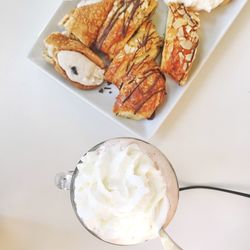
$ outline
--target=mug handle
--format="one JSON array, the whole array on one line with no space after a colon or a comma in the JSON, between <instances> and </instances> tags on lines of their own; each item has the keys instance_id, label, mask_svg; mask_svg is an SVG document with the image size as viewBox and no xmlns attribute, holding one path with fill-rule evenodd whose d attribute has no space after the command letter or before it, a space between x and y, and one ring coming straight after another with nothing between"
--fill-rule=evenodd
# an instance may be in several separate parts
<instances>
[{"instance_id":1,"label":"mug handle","mask_svg":"<svg viewBox=\"0 0 250 250\"><path fill-rule=\"evenodd\" d=\"M63 172L56 174L55 179L55 184L59 189L66 190L70 190L71 182L74 171L69 171L67 172Z\"/></svg>"},{"instance_id":2,"label":"mug handle","mask_svg":"<svg viewBox=\"0 0 250 250\"><path fill-rule=\"evenodd\" d=\"M182 250L182 248L177 245L171 238L164 229L161 229L159 233L159 236L162 244L165 250Z\"/></svg>"}]
</instances>

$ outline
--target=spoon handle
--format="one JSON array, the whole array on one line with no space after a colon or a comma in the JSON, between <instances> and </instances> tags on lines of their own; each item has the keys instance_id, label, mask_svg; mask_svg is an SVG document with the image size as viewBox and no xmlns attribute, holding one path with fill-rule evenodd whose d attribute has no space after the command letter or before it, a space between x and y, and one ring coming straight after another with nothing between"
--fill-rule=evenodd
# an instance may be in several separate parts
<instances>
[{"instance_id":1,"label":"spoon handle","mask_svg":"<svg viewBox=\"0 0 250 250\"><path fill-rule=\"evenodd\" d=\"M179 247L170 237L166 232L164 229L161 229L159 233L159 236L161 240L161 242L165 250L181 250L183 249Z\"/></svg>"}]
</instances>

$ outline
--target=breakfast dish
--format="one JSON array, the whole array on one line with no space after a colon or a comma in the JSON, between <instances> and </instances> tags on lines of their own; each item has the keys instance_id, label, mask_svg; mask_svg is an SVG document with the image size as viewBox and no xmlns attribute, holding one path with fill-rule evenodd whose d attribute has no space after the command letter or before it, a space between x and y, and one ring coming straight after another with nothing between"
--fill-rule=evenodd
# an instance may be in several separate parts
<instances>
[{"instance_id":1,"label":"breakfast dish","mask_svg":"<svg viewBox=\"0 0 250 250\"><path fill-rule=\"evenodd\" d=\"M139 37L139 33L143 32L143 28L147 22L152 24L161 38L167 39L166 35L166 25L169 14L168 5L163 1L178 3L178 0L158 0L154 11L146 17L123 46L120 51L114 55L113 61L105 55L96 47L96 39L92 37L89 47L91 47L90 52L95 54L95 59L87 57L86 47L83 42L72 33L65 28L66 31L58 27L58 23L65 14L69 13L73 14L72 10L100 3L105 0L81 0L80 5L78 0L73 0L69 1L63 1L53 17L38 38L29 55L30 60L43 71L51 76L61 84L81 99L100 111L112 120L133 133L145 138L149 138L153 135L173 109L189 86L189 84L181 88L173 78L164 73L167 79L167 102L161 102L161 106L157 106L157 102L153 103L158 110L154 120L148 121L134 121L130 119L123 119L119 116L131 117L133 120L135 115L124 115L123 109L125 110L130 102L134 105L128 107L135 111L134 103L130 100L126 105L119 103L119 98L126 94L124 87L129 81L129 73L136 68L137 63L150 62L158 67L160 61L165 54L162 55L162 49L157 47L153 41L159 41L153 39L147 43L149 50L145 53L144 49L140 49L142 56L137 56L141 53L133 53L130 47L132 44L136 44L135 36ZM199 46L195 54L197 63L192 65L192 73L188 73L188 84L196 76L211 54L220 39L221 39L246 3L246 0L236 1L229 5L221 7L209 14L202 15L201 37L199 42ZM183 0L182 2L186 9L195 12L209 11L218 5L222 5L226 1L214 0L207 0L203 1L191 0ZM54 30L63 33L55 37L59 38L64 33L64 39L70 42L70 46L65 46L66 52L57 47L55 40L52 47L45 43L46 50L45 57L52 65L48 65L42 59L42 52L44 49L44 39L48 37ZM98 33L98 37L114 7L113 5L107 16ZM93 82L93 73L95 69L102 70ZM82 47L86 54L75 51L75 45ZM84 89L89 89L97 87L94 91L80 91L74 87ZM93 70L86 70L85 63L86 59L90 59L87 64L87 69L92 67ZM118 54L122 56L122 62L118 60ZM149 118L149 115L143 115L143 119ZM129 53L125 55L124 51L130 51L133 56ZM156 49L159 56L155 60ZM135 97L139 104L138 93ZM114 20L114 26L116 26L118 20ZM90 77L92 79L91 83L87 81ZM113 35L114 40L112 44L117 44ZM101 85L103 78L104 74L104 84ZM89 33L90 32L86 32L86 40ZM115 116L112 110L117 111ZM129 69L124 71L125 66ZM114 75L120 76L117 79ZM192 3L192 7L187 5ZM54 47L58 48L54 52ZM55 71L55 67L60 74ZM78 72L75 77L74 72ZM114 72L112 77L110 72ZM128 89L132 86L127 86Z\"/></svg>"},{"instance_id":2,"label":"breakfast dish","mask_svg":"<svg viewBox=\"0 0 250 250\"><path fill-rule=\"evenodd\" d=\"M199 42L198 30L200 26L200 22L199 13L191 8L185 7L185 4L171 3L168 6L169 10L167 22L166 33L164 47L162 55L161 68L164 72L168 74L181 85L185 84L187 80L189 72L195 59Z\"/></svg>"},{"instance_id":3,"label":"breakfast dish","mask_svg":"<svg viewBox=\"0 0 250 250\"><path fill-rule=\"evenodd\" d=\"M96 43L96 47L101 51L109 56L109 59L113 59L125 45L137 30L140 26L149 16L156 7L157 5L157 0L115 0L113 7L110 12L99 33Z\"/></svg>"},{"instance_id":4,"label":"breakfast dish","mask_svg":"<svg viewBox=\"0 0 250 250\"><path fill-rule=\"evenodd\" d=\"M65 16L61 23L66 28L66 34L56 33L50 34L45 40L45 57L63 77L69 80L75 86L82 89L91 89L95 88L103 83L104 75L104 61L88 48L96 39L98 30L101 28L96 43L96 48L107 54L110 58L114 58L106 72L105 80L116 85L120 91L117 97L113 110L117 115L137 120L151 118L158 106L164 101L166 92L165 77L162 73L154 60L158 56L163 43L162 39L158 34L155 27L149 19L149 14L153 11L157 4L156 0L105 0L86 5L84 1L69 15Z\"/></svg>"},{"instance_id":5,"label":"breakfast dish","mask_svg":"<svg viewBox=\"0 0 250 250\"><path fill-rule=\"evenodd\" d=\"M80 42L72 39L60 33L52 33L44 41L46 48L44 52L44 58L50 63L54 65L56 71L60 74L66 79L70 81L75 87L82 89L93 89L102 84L104 75L104 64L101 58L98 56L91 50Z\"/></svg>"},{"instance_id":6,"label":"breakfast dish","mask_svg":"<svg viewBox=\"0 0 250 250\"><path fill-rule=\"evenodd\" d=\"M166 95L166 88L165 77L158 66L154 60L150 60L135 65L128 74L123 77L122 82L120 88L119 95L117 96L113 111L117 115L128 118L136 120L147 119L152 119L157 108L164 102Z\"/></svg>"},{"instance_id":7,"label":"breakfast dish","mask_svg":"<svg viewBox=\"0 0 250 250\"><path fill-rule=\"evenodd\" d=\"M80 41L88 47L92 45L96 40L100 29L113 5L114 0L104 0L96 3L83 5L83 4L80 5L69 14L64 17L59 24L63 26L68 33Z\"/></svg>"},{"instance_id":8,"label":"breakfast dish","mask_svg":"<svg viewBox=\"0 0 250 250\"><path fill-rule=\"evenodd\" d=\"M142 24L137 32L129 41L124 47L114 58L110 65L105 74L105 81L115 84L120 89L120 84L124 76L129 73L132 67L144 61L154 60L159 54L163 44L163 40L159 35L155 27L149 19Z\"/></svg>"}]
</instances>

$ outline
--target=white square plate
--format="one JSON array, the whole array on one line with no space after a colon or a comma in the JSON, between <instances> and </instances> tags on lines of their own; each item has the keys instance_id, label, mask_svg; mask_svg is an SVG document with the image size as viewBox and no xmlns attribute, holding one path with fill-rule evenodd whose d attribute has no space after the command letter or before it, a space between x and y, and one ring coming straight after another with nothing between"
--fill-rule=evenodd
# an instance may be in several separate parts
<instances>
[{"instance_id":1,"label":"white square plate","mask_svg":"<svg viewBox=\"0 0 250 250\"><path fill-rule=\"evenodd\" d=\"M200 43L196 60L193 66L191 74L188 83L183 87L178 86L173 80L167 77L168 93L168 100L157 111L155 118L151 120L135 121L115 116L112 112L112 109L117 91L113 86L111 95L108 90L101 94L97 89L89 91L80 90L74 87L54 71L53 66L45 62L42 57L42 52L44 49L43 39L52 32L60 30L57 24L66 13L75 8L79 0L73 0L71 1L63 1L45 28L41 33L34 45L28 57L36 65L44 72L52 77L73 93L86 102L91 105L114 121L138 136L144 138L149 139L157 130L178 102L209 57L218 43L235 19L248 0L232 0L229 4L219 7L210 13L202 13L201 16ZM167 8L163 1L164 0L159 0L159 5L152 18L160 34L163 35L165 30L167 12Z\"/></svg>"}]
</instances>

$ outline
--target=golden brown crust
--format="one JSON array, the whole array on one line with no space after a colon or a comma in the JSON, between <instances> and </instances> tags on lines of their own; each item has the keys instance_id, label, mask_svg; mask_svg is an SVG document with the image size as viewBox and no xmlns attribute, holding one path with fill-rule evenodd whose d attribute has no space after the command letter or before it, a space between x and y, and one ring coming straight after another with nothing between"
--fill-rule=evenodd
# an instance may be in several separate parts
<instances>
[{"instance_id":1,"label":"golden brown crust","mask_svg":"<svg viewBox=\"0 0 250 250\"><path fill-rule=\"evenodd\" d=\"M169 10L166 33L165 41L162 56L161 69L168 74L181 85L185 84L188 77L188 74L195 58L199 41L198 31L200 24L199 13L190 8L186 8L183 4L168 4Z\"/></svg>"},{"instance_id":2,"label":"golden brown crust","mask_svg":"<svg viewBox=\"0 0 250 250\"><path fill-rule=\"evenodd\" d=\"M158 107L160 105L164 102L166 95L166 89L165 78L163 74L155 62L152 60L143 62L134 66L128 75L123 78L123 82L120 88L119 96L118 94L115 104L113 108L113 112L120 116L128 118L137 120L146 119L150 119Z\"/></svg>"},{"instance_id":3,"label":"golden brown crust","mask_svg":"<svg viewBox=\"0 0 250 250\"><path fill-rule=\"evenodd\" d=\"M137 32L129 41L113 60L105 74L105 80L114 84L119 88L121 82L124 75L128 73L133 65L139 64L143 61L153 60L157 57L159 53L163 43L162 38L158 34L155 27L151 21L147 20L142 24Z\"/></svg>"},{"instance_id":4,"label":"golden brown crust","mask_svg":"<svg viewBox=\"0 0 250 250\"><path fill-rule=\"evenodd\" d=\"M144 21L145 21L157 5L157 0L115 0L113 7L110 12L104 24L99 33L96 43L96 47L100 50L108 55L110 59L114 58L125 45Z\"/></svg>"},{"instance_id":5,"label":"golden brown crust","mask_svg":"<svg viewBox=\"0 0 250 250\"><path fill-rule=\"evenodd\" d=\"M78 39L85 45L89 47L95 42L98 35L98 33L106 18L113 5L114 0L103 0L101 2L80 7L73 10L70 14L66 15L60 23L69 33L74 35Z\"/></svg>"},{"instance_id":6,"label":"golden brown crust","mask_svg":"<svg viewBox=\"0 0 250 250\"><path fill-rule=\"evenodd\" d=\"M55 33L50 34L45 40L45 45L47 49L46 53L45 51L46 60L54 65L56 71L61 74L64 78L71 82L71 84L78 88L87 90L95 88L100 85L97 85L91 86L80 84L82 83L75 82L69 79L65 72L60 66L57 59L57 52L65 50L78 52L82 54L101 68L105 68L105 65L101 58L97 56L94 52L80 42L78 41L73 40L70 38L60 33L55 32ZM48 50L50 50L50 53L48 53Z\"/></svg>"}]
</instances>

